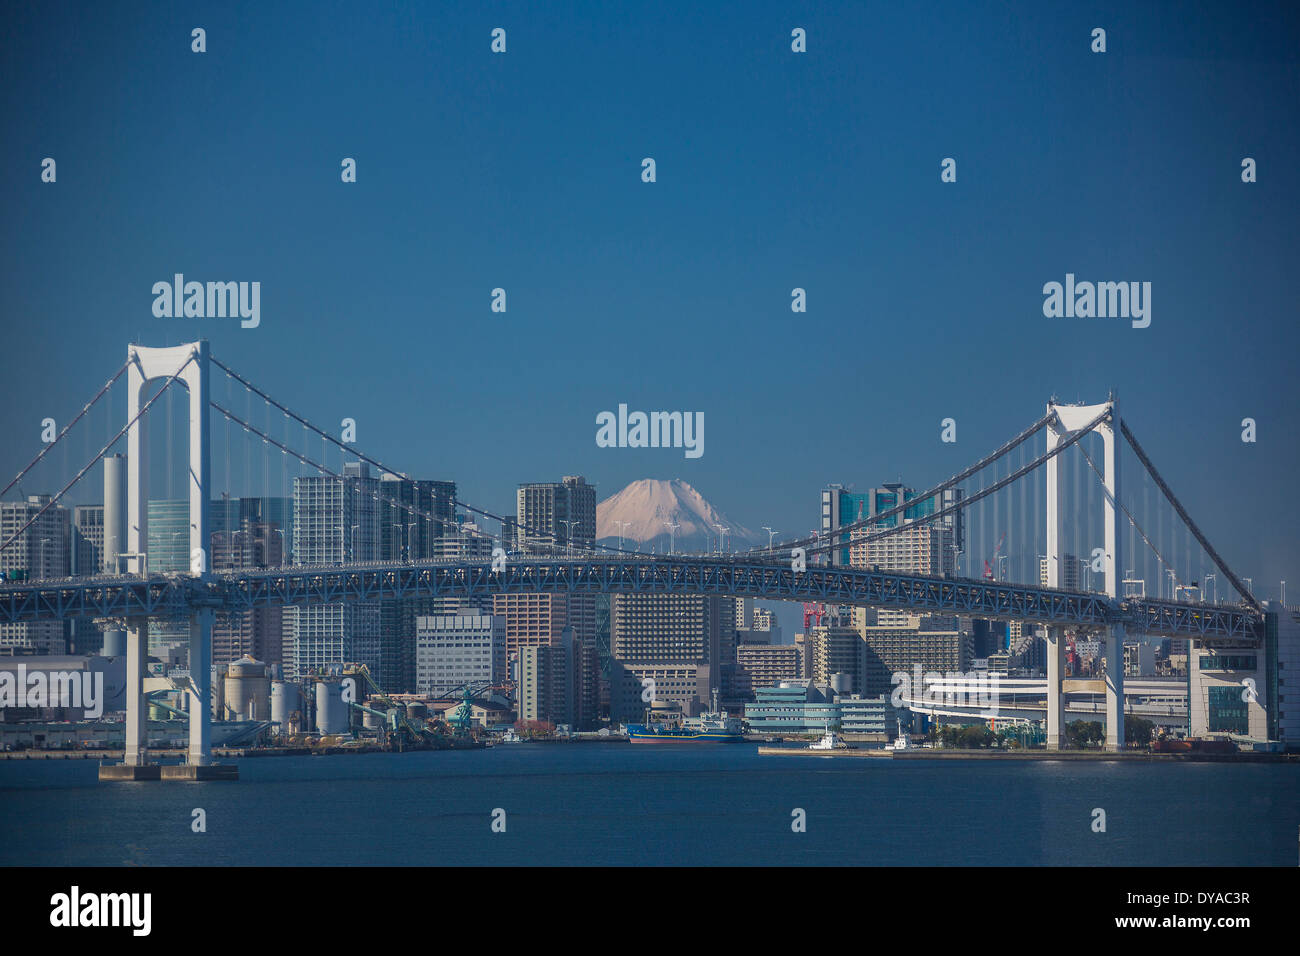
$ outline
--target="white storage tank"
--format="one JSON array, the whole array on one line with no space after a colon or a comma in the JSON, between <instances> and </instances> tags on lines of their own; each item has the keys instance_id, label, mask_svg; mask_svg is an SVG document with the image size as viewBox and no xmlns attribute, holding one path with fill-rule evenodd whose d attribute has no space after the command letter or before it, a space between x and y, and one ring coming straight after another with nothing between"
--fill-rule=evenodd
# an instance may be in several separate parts
<instances>
[{"instance_id":1,"label":"white storage tank","mask_svg":"<svg viewBox=\"0 0 1300 956\"><path fill-rule=\"evenodd\" d=\"M341 681L321 681L316 684L315 691L316 723L318 732L324 735L342 734L349 730L349 722L347 708L343 701L343 691Z\"/></svg>"},{"instance_id":2,"label":"white storage tank","mask_svg":"<svg viewBox=\"0 0 1300 956\"><path fill-rule=\"evenodd\" d=\"M224 683L225 708L238 720L269 720L271 686L266 664L246 655L240 659L229 664Z\"/></svg>"},{"instance_id":3,"label":"white storage tank","mask_svg":"<svg viewBox=\"0 0 1300 956\"><path fill-rule=\"evenodd\" d=\"M300 687L296 682L278 680L271 683L271 711L270 718L278 727L278 732L284 734L289 732L289 718L295 712L301 712L302 708Z\"/></svg>"}]
</instances>

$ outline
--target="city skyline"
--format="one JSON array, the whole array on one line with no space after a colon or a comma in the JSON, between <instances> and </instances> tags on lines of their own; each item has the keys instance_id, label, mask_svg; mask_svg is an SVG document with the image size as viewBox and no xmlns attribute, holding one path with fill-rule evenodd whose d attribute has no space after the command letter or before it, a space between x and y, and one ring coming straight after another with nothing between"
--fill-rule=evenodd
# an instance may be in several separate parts
<instances>
[{"instance_id":1,"label":"city skyline","mask_svg":"<svg viewBox=\"0 0 1300 956\"><path fill-rule=\"evenodd\" d=\"M1284 171L1299 137L1277 106L1295 98L1284 31L1261 31L1208 12L1182 19L1116 5L1062 18L1023 5L1013 25L952 7L909 16L897 11L794 12L765 4L680 11L665 22L636 10L619 32L508 6L509 53L490 58L487 21L465 10L359 18L348 30L300 42L294 6L212 13L204 56L189 52L189 13L161 11L148 24L87 10L73 39L58 19L17 12L4 123L15 171L0 186L11 224L0 304L29 347L0 354L0 392L14 439L0 449L0 467L14 474L37 447L43 418L63 424L132 340L156 345L209 337L217 352L328 427L353 418L360 447L414 476L455 480L466 499L507 515L517 484L582 473L604 498L640 477L684 478L743 522L801 533L816 526L815 497L829 482L932 484L1037 416L1050 396L1098 402L1114 387L1149 450L1217 547L1268 596L1300 563L1294 528L1272 514L1297 466L1295 402L1277 401L1295 342L1285 264L1298 187ZM701 412L708 420L706 453L597 446L597 415L620 405ZM1149 324L1044 316L1043 285L1069 277L1151 283ZM179 273L199 281L260 281L260 320L155 318L153 284ZM141 67L104 87L89 80L124 55ZM79 282L60 281L61 248L78 251ZM804 59L789 53L793 18L809 33ZM1094 21L1109 30L1106 54L1088 50ZM58 96L46 123L28 122L32 106ZM58 159L58 181L41 183L39 159ZM357 182L339 181L344 157L357 159ZM1245 156L1258 160L1258 182L1241 182ZM1155 96L1199 113L1144 108ZM1245 417L1258 421L1258 442L1240 441ZM604 90L584 82L591 71L618 78ZM956 157L957 182L940 181L944 158ZM645 156L657 159L657 181L640 181ZM806 290L807 313L790 312L794 288ZM653 22L657 42L643 50L634 38ZM940 441L943 419L955 418L957 442ZM1123 130L1127 147L1117 154L1104 130ZM495 288L507 290L507 312L491 311ZM169 149L153 149L162 116ZM819 382L834 369L833 403Z\"/></svg>"},{"instance_id":2,"label":"city skyline","mask_svg":"<svg viewBox=\"0 0 1300 956\"><path fill-rule=\"evenodd\" d=\"M1089 937L1134 929L1264 930L1285 910L1300 818L1300 525L1287 509L1300 468L1295 279L1300 205L1300 5L1294 0L937 1L929 4L691 0L441 2L70 0L8 9L0 39L0 209L0 768L15 926L173 939L211 925L233 940L331 942L478 923L479 914L609 902L611 877L553 893L462 892L446 917L411 868L465 875L506 868L879 868L872 914L929 928L937 897L895 890L893 877L1002 876L972 896L980 917L946 921L948 936ZM383 895L367 906L272 905L294 876ZM1071 895L1032 877L1042 866L1076 868L1089 891ZM747 920L755 895L742 878L712 907Z\"/></svg>"}]
</instances>

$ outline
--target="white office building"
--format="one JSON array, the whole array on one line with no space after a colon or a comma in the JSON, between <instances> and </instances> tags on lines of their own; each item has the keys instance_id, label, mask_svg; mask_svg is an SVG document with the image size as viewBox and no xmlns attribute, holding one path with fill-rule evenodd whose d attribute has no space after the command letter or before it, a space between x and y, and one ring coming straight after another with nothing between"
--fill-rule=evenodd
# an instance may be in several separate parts
<instances>
[{"instance_id":1,"label":"white office building","mask_svg":"<svg viewBox=\"0 0 1300 956\"><path fill-rule=\"evenodd\" d=\"M468 683L483 681L500 682L506 677L506 627L504 617L481 613L477 608L466 607L459 614L422 616L416 618L416 692L435 697Z\"/></svg>"}]
</instances>

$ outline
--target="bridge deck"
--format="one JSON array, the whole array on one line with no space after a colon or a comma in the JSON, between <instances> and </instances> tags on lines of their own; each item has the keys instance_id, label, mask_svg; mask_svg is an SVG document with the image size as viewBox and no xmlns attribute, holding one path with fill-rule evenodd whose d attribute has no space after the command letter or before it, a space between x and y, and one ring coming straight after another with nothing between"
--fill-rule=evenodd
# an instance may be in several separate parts
<instances>
[{"instance_id":1,"label":"bridge deck","mask_svg":"<svg viewBox=\"0 0 1300 956\"><path fill-rule=\"evenodd\" d=\"M1261 638L1261 616L1247 607L1145 600L1114 602L1105 595L981 580L907 575L859 568L814 566L798 573L785 564L706 558L603 558L517 559L495 569L491 563L423 562L243 570L210 574L206 577L166 576L69 579L58 582L36 581L0 586L0 624L89 617L184 617L195 606L233 612L260 607L375 601L411 597L461 597L513 593L652 593L732 596L791 601L808 601L1096 628L1122 623L1135 633L1257 644Z\"/></svg>"}]
</instances>

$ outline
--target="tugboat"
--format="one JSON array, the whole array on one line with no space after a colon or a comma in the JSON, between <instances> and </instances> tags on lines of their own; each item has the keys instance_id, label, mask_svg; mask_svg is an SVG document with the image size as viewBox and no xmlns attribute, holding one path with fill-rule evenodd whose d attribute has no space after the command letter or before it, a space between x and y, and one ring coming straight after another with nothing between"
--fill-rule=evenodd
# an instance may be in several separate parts
<instances>
[{"instance_id":1,"label":"tugboat","mask_svg":"<svg viewBox=\"0 0 1300 956\"><path fill-rule=\"evenodd\" d=\"M910 743L910 739L908 735L901 730L901 717L898 721L898 735L892 744L889 749L893 752L912 751L921 749Z\"/></svg>"},{"instance_id":2,"label":"tugboat","mask_svg":"<svg viewBox=\"0 0 1300 956\"><path fill-rule=\"evenodd\" d=\"M808 745L808 750L813 751L825 751L844 750L849 749L848 744L837 735L830 731L828 723L824 735L816 742Z\"/></svg>"}]
</instances>

